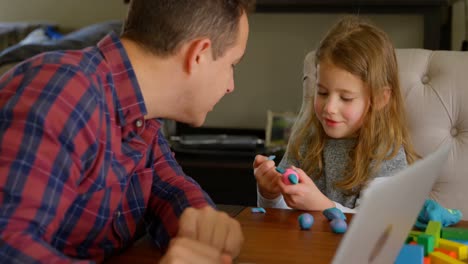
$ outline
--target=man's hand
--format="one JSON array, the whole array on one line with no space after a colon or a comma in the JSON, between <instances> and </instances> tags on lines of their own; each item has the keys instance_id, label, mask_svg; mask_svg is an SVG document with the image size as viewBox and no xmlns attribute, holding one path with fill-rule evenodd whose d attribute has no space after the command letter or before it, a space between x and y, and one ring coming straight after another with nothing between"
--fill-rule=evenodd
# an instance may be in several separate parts
<instances>
[{"instance_id":1,"label":"man's hand","mask_svg":"<svg viewBox=\"0 0 468 264\"><path fill-rule=\"evenodd\" d=\"M224 212L219 212L208 206L200 209L189 208L185 209L181 216L179 226L179 231L176 237L191 239L212 247L216 249L221 253L225 253L234 258L239 255L244 239L239 222L229 216Z\"/></svg>"},{"instance_id":2,"label":"man's hand","mask_svg":"<svg viewBox=\"0 0 468 264\"><path fill-rule=\"evenodd\" d=\"M210 264L232 264L232 257L229 255L221 252L217 249L213 247L192 239L184 237L178 237L173 239L172 239L167 252L161 260L159 264L187 264L191 263Z\"/></svg>"}]
</instances>

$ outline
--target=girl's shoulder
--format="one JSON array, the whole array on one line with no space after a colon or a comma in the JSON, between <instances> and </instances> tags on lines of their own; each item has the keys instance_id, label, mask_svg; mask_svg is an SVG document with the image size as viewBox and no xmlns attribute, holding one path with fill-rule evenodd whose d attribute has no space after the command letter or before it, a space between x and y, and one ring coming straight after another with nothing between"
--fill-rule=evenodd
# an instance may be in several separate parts
<instances>
[{"instance_id":1,"label":"girl's shoulder","mask_svg":"<svg viewBox=\"0 0 468 264\"><path fill-rule=\"evenodd\" d=\"M401 146L398 151L396 155L393 158L385 159L382 162L379 175L377 175L377 177L381 177L390 176L394 175L397 172L407 167L408 165L405 150L403 146Z\"/></svg>"}]
</instances>

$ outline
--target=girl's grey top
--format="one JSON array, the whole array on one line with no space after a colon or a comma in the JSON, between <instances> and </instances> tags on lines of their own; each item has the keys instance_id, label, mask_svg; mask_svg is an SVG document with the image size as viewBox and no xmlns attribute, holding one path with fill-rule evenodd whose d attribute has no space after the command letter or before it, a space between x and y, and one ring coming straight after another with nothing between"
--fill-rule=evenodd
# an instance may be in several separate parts
<instances>
[{"instance_id":1,"label":"girl's grey top","mask_svg":"<svg viewBox=\"0 0 468 264\"><path fill-rule=\"evenodd\" d=\"M323 153L323 161L324 165L323 174L319 179L314 181L317 186L330 200L334 201L337 207L347 212L354 212L354 208L358 206L360 197L363 190L354 194L345 193L343 190L335 187L335 183L341 180L345 175L347 165L350 159L349 154L351 150L356 146L356 139L327 139ZM384 160L374 178L369 182L368 187L370 188L373 182L380 182L385 180L385 177L391 176L407 166L406 154L402 146L395 157L390 160ZM281 196L273 200L269 200L262 197L258 192L258 205L264 207L289 208L286 204ZM293 159L290 153L286 152L278 167L285 168L295 166L301 169L302 165L298 160ZM301 149L305 151L305 145Z\"/></svg>"}]
</instances>

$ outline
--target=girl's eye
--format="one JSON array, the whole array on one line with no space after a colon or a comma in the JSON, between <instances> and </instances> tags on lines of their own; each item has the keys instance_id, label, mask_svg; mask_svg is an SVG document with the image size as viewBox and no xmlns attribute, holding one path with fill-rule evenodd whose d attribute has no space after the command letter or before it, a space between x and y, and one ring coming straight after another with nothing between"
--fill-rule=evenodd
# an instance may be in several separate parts
<instances>
[{"instance_id":1,"label":"girl's eye","mask_svg":"<svg viewBox=\"0 0 468 264\"><path fill-rule=\"evenodd\" d=\"M325 96L328 94L325 92L318 91L317 94L321 96Z\"/></svg>"},{"instance_id":2,"label":"girl's eye","mask_svg":"<svg viewBox=\"0 0 468 264\"><path fill-rule=\"evenodd\" d=\"M349 102L353 100L355 98L350 98L342 97L341 99L346 102Z\"/></svg>"}]
</instances>

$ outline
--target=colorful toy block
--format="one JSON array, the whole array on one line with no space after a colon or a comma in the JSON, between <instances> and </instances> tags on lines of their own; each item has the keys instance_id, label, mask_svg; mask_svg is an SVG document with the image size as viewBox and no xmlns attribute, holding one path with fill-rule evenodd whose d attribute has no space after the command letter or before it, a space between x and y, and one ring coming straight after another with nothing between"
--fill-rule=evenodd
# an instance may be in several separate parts
<instances>
[{"instance_id":1,"label":"colorful toy block","mask_svg":"<svg viewBox=\"0 0 468 264\"><path fill-rule=\"evenodd\" d=\"M434 251L434 246L435 240L433 236L432 235L422 234L417 237L417 242L418 244L423 246L424 248L424 255L426 256L430 253Z\"/></svg>"},{"instance_id":2,"label":"colorful toy block","mask_svg":"<svg viewBox=\"0 0 468 264\"><path fill-rule=\"evenodd\" d=\"M442 236L442 238L452 240L452 239L459 240L464 240L464 241L468 240L468 229L464 228L448 227L444 228L442 228L441 238Z\"/></svg>"},{"instance_id":3,"label":"colorful toy block","mask_svg":"<svg viewBox=\"0 0 468 264\"><path fill-rule=\"evenodd\" d=\"M424 252L424 250L422 246L418 245L404 245L400 251L400 252L394 263L395 264L410 264L408 263L415 264L423 264Z\"/></svg>"},{"instance_id":4,"label":"colorful toy block","mask_svg":"<svg viewBox=\"0 0 468 264\"><path fill-rule=\"evenodd\" d=\"M460 243L455 242L441 238L439 241L439 248L446 249L450 251L455 251L457 254L459 259L462 260L466 260L468 257L468 246Z\"/></svg>"},{"instance_id":5,"label":"colorful toy block","mask_svg":"<svg viewBox=\"0 0 468 264\"><path fill-rule=\"evenodd\" d=\"M422 234L424 233L420 231L410 231L409 236L408 234L408 238L411 238L413 242L414 241L417 241L417 237Z\"/></svg>"},{"instance_id":6,"label":"colorful toy block","mask_svg":"<svg viewBox=\"0 0 468 264\"><path fill-rule=\"evenodd\" d=\"M429 254L429 256L431 260L431 264L467 264L459 260L452 258L449 256L441 252L433 252Z\"/></svg>"},{"instance_id":7,"label":"colorful toy block","mask_svg":"<svg viewBox=\"0 0 468 264\"><path fill-rule=\"evenodd\" d=\"M468 246L468 240L462 240L452 239L448 239L451 241L466 245Z\"/></svg>"},{"instance_id":8,"label":"colorful toy block","mask_svg":"<svg viewBox=\"0 0 468 264\"><path fill-rule=\"evenodd\" d=\"M451 251L444 249L438 248L434 248L434 251L443 253L453 258L458 259L458 256L456 252L455 251Z\"/></svg>"},{"instance_id":9,"label":"colorful toy block","mask_svg":"<svg viewBox=\"0 0 468 264\"><path fill-rule=\"evenodd\" d=\"M429 221L425 231L425 234L432 235L434 238L434 246L437 247L439 246L439 240L441 236L441 234L442 226L440 222L433 221Z\"/></svg>"}]
</instances>

